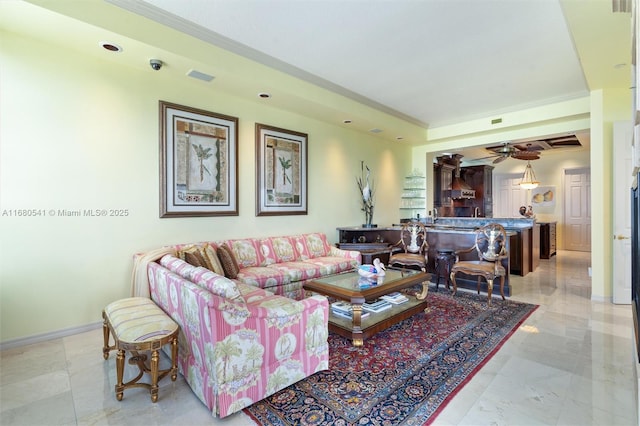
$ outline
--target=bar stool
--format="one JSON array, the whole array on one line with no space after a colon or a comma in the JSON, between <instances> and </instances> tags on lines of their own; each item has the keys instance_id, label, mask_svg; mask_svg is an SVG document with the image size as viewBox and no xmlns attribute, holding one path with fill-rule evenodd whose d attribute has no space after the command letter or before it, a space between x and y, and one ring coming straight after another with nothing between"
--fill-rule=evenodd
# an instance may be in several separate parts
<instances>
[{"instance_id":1,"label":"bar stool","mask_svg":"<svg viewBox=\"0 0 640 426\"><path fill-rule=\"evenodd\" d=\"M450 287L450 275L451 269L456 259L455 253L453 249L436 249L437 255L435 261L436 283L436 291L438 291L440 275L444 275L445 279L446 288L449 289Z\"/></svg>"}]
</instances>

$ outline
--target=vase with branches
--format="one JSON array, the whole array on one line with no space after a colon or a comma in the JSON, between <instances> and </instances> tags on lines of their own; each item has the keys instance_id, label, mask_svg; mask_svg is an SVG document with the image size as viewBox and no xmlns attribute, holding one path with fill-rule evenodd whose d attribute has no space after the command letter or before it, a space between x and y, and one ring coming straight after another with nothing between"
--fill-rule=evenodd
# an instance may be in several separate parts
<instances>
[{"instance_id":1,"label":"vase with branches","mask_svg":"<svg viewBox=\"0 0 640 426\"><path fill-rule=\"evenodd\" d=\"M370 176L371 172L368 166L364 164L364 161L361 161L361 176L356 178L356 180L360 193L362 205L361 210L365 212L365 224L362 225L367 228L376 227L372 223L374 208L374 179Z\"/></svg>"}]
</instances>

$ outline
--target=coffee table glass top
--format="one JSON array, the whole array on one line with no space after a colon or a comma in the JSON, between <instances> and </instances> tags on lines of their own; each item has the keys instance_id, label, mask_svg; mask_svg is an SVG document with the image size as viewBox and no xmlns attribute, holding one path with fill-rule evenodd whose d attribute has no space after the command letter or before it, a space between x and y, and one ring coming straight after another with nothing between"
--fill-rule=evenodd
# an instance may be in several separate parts
<instances>
[{"instance_id":1,"label":"coffee table glass top","mask_svg":"<svg viewBox=\"0 0 640 426\"><path fill-rule=\"evenodd\" d=\"M422 271L405 269L403 270L392 268L387 268L384 276L377 279L377 282L360 276L357 271L352 271L334 275L327 276L322 278L317 278L312 281L348 290L361 290L367 288L379 287L392 282L419 274Z\"/></svg>"}]
</instances>

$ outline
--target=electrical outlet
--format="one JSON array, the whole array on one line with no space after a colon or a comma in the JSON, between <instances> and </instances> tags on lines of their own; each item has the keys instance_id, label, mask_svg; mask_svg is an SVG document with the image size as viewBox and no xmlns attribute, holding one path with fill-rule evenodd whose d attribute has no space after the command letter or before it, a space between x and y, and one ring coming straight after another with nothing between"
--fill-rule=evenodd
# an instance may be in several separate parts
<instances>
[{"instance_id":1,"label":"electrical outlet","mask_svg":"<svg viewBox=\"0 0 640 426\"><path fill-rule=\"evenodd\" d=\"M588 276L591 277L592 275L592 268L590 267L588 267Z\"/></svg>"}]
</instances>

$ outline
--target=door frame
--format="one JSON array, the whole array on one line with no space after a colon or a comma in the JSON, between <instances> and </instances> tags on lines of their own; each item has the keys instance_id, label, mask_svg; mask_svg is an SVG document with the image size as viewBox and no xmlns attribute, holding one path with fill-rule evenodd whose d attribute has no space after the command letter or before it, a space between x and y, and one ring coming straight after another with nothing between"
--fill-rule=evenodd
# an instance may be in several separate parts
<instances>
[{"instance_id":1,"label":"door frame","mask_svg":"<svg viewBox=\"0 0 640 426\"><path fill-rule=\"evenodd\" d=\"M591 176L591 171L590 167L586 167L574 167L564 168L562 177L563 193L563 206L562 221L563 219L562 245L564 250L569 250L570 244L568 244L568 240L569 236L568 227L569 223L568 216L568 211L567 207L569 196L567 189L567 178L568 172L575 171L581 171L583 170L588 172L589 176ZM591 252L591 241L589 244L589 250L583 250L586 252ZM588 234L588 238L591 239L591 227ZM593 202L589 197L589 205ZM591 209L591 204L587 208ZM589 218L590 224L592 219Z\"/></svg>"}]
</instances>

